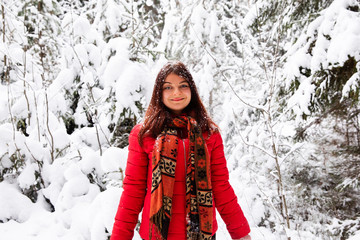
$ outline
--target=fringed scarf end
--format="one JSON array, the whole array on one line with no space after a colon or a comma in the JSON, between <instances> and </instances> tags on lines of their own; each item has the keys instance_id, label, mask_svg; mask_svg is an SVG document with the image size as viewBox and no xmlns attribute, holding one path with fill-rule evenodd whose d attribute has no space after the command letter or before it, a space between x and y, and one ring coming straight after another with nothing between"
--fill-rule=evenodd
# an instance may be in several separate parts
<instances>
[{"instance_id":1,"label":"fringed scarf end","mask_svg":"<svg viewBox=\"0 0 360 240\"><path fill-rule=\"evenodd\" d=\"M160 235L161 237L161 239L167 239L168 232L168 228L170 221L170 220L166 215L163 209L161 208L157 213L150 217L150 232L149 239L153 238L152 237L152 229L154 225L155 227L155 235Z\"/></svg>"}]
</instances>

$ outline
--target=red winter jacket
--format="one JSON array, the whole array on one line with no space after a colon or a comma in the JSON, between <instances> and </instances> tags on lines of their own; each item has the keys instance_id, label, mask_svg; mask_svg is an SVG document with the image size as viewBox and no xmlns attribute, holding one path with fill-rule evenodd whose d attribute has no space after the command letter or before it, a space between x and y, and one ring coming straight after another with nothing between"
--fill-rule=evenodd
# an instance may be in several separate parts
<instances>
[{"instance_id":1,"label":"red winter jacket","mask_svg":"<svg viewBox=\"0 0 360 240\"><path fill-rule=\"evenodd\" d=\"M142 209L142 219L139 234L144 239L149 239L149 215L150 201L151 179L151 163L153 146L155 142L155 138L145 137L143 140L143 148L138 144L138 135L141 125L136 125L131 132L129 138L128 157L123 186L123 190L114 223L111 240L128 240L132 239L134 233L134 229L138 221L138 216ZM211 176L214 200L213 227L213 234L217 229L215 206L225 223L230 234L233 239L240 238L247 235L250 231L248 223L237 201L237 197L229 183L229 175L224 155L222 139L220 133L216 133L207 138L204 133L211 161ZM186 223L185 218L186 214L185 193L185 160L184 149L188 149L188 139L183 139L179 138L178 152L176 168L172 213L172 217L169 228L168 240L186 240Z\"/></svg>"}]
</instances>

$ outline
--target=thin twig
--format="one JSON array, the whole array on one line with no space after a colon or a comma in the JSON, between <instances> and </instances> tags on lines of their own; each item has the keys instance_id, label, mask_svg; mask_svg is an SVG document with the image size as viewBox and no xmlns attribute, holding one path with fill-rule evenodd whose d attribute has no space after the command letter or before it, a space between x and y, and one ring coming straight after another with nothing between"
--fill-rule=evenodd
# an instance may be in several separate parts
<instances>
[{"instance_id":1,"label":"thin twig","mask_svg":"<svg viewBox=\"0 0 360 240\"><path fill-rule=\"evenodd\" d=\"M221 74L226 82L227 82L230 88L238 99L244 104L252 108L254 108L259 110L262 112L266 112L266 110L262 107L259 105L256 106L249 103L242 99L235 90L234 88L223 72L221 72ZM210 53L203 41L199 38L194 28L192 23L190 21L190 24L197 38L207 53L213 60L216 64L217 67L219 67L221 66L217 61L214 56Z\"/></svg>"},{"instance_id":2,"label":"thin twig","mask_svg":"<svg viewBox=\"0 0 360 240\"><path fill-rule=\"evenodd\" d=\"M235 123L235 127L244 144L248 146L253 147L258 149L269 156L273 159L276 157L270 153L263 148L257 145L247 142L242 135L236 124ZM236 115L235 114L233 109L234 118L237 119Z\"/></svg>"}]
</instances>

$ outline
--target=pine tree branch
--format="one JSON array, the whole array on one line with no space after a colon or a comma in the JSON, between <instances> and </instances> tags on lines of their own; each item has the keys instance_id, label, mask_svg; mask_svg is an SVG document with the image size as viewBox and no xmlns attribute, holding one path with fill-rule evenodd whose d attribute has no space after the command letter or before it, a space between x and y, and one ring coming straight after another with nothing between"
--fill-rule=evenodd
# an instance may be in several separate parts
<instances>
[{"instance_id":1,"label":"pine tree branch","mask_svg":"<svg viewBox=\"0 0 360 240\"><path fill-rule=\"evenodd\" d=\"M230 88L238 99L244 104L252 108L254 108L262 112L266 112L266 111L262 106L258 105L254 105L247 102L240 97L228 79L222 71L220 71L222 76L229 86ZM198 35L195 30L192 23L190 21L190 26L191 26L197 38L207 53L213 60L218 68L222 67L221 66L215 58L210 52L207 48L203 41L198 37Z\"/></svg>"}]
</instances>

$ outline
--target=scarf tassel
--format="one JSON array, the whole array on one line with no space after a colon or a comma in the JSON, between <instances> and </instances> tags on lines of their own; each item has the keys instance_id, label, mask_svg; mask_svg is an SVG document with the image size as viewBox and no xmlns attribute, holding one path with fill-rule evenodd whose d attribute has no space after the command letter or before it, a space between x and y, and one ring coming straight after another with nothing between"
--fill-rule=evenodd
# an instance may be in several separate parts
<instances>
[{"instance_id":1,"label":"scarf tassel","mask_svg":"<svg viewBox=\"0 0 360 240\"><path fill-rule=\"evenodd\" d=\"M170 222L170 218L166 216L166 214L162 207L157 213L152 216L151 215L150 222L154 224L153 225L158 233L160 233L161 237L161 239L167 239L168 231ZM150 227L150 240L152 237L152 227Z\"/></svg>"}]
</instances>

